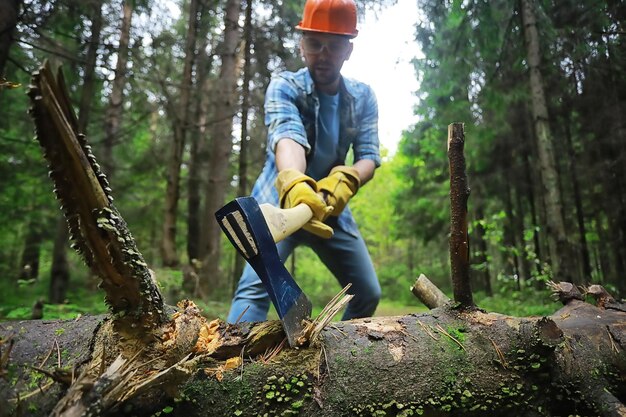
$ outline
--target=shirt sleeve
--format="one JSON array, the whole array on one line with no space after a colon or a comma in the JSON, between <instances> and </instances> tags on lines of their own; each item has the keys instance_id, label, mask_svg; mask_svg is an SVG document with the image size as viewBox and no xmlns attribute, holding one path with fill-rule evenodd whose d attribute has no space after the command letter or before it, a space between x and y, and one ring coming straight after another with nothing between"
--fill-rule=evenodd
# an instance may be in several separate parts
<instances>
[{"instance_id":1,"label":"shirt sleeve","mask_svg":"<svg viewBox=\"0 0 626 417\"><path fill-rule=\"evenodd\" d=\"M379 147L378 126L378 109L376 97L372 89L368 86L363 98L361 111L362 116L358 124L359 131L353 146L354 158L355 162L362 159L372 159L378 168L381 162Z\"/></svg>"},{"instance_id":2,"label":"shirt sleeve","mask_svg":"<svg viewBox=\"0 0 626 417\"><path fill-rule=\"evenodd\" d=\"M298 92L296 86L287 79L279 74L273 77L266 91L264 109L265 107L265 123L268 128L268 148L275 152L277 142L281 139L288 138L293 140L301 145L305 148L307 155L310 151L310 145L307 140L306 133L299 111L296 105L296 100L298 96Z\"/></svg>"}]
</instances>

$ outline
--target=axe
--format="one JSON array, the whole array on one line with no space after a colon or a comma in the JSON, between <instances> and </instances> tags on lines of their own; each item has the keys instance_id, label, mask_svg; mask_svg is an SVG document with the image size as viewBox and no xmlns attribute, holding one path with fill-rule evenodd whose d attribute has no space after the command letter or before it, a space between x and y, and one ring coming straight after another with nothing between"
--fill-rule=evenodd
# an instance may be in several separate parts
<instances>
[{"instance_id":1,"label":"axe","mask_svg":"<svg viewBox=\"0 0 626 417\"><path fill-rule=\"evenodd\" d=\"M239 197L227 204L215 213L217 222L230 241L256 272L263 283L280 318L289 343L293 347L297 345L296 341L303 328L303 319L310 318L312 307L311 303L290 274L279 257L275 243L285 238L298 230L312 218L313 213L305 203L289 209L280 209L268 204L260 204L252 197Z\"/></svg>"}]
</instances>

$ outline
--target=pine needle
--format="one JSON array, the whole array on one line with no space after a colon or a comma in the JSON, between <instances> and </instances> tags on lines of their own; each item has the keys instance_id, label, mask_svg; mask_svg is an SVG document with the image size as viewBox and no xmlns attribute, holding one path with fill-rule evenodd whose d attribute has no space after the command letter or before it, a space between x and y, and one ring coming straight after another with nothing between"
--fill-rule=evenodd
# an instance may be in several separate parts
<instances>
[{"instance_id":1,"label":"pine needle","mask_svg":"<svg viewBox=\"0 0 626 417\"><path fill-rule=\"evenodd\" d=\"M61 368L61 355L60 348L58 342L59 341L55 338L54 342L56 346L57 352L57 367L60 368Z\"/></svg>"},{"instance_id":2,"label":"pine needle","mask_svg":"<svg viewBox=\"0 0 626 417\"><path fill-rule=\"evenodd\" d=\"M43 368L43 367L50 357L54 349L54 346L52 346L49 351L45 357L39 365L38 368Z\"/></svg>"},{"instance_id":3,"label":"pine needle","mask_svg":"<svg viewBox=\"0 0 626 417\"><path fill-rule=\"evenodd\" d=\"M247 305L246 307L240 314L237 318L235 322L235 324L238 324L244 315L248 310L250 307L250 305Z\"/></svg>"},{"instance_id":4,"label":"pine needle","mask_svg":"<svg viewBox=\"0 0 626 417\"><path fill-rule=\"evenodd\" d=\"M285 337L279 344L271 348L268 348L264 354L259 356L259 360L264 364L266 364L272 360L283 348L287 339Z\"/></svg>"},{"instance_id":5,"label":"pine needle","mask_svg":"<svg viewBox=\"0 0 626 417\"><path fill-rule=\"evenodd\" d=\"M495 342L495 341L488 337L494 347L495 350L497 354L501 364L504 369L507 369L508 365L504 356L501 350Z\"/></svg>"},{"instance_id":6,"label":"pine needle","mask_svg":"<svg viewBox=\"0 0 626 417\"><path fill-rule=\"evenodd\" d=\"M433 340L437 341L438 340L430 330L427 326L418 319L417 322L425 333L426 332Z\"/></svg>"},{"instance_id":7,"label":"pine needle","mask_svg":"<svg viewBox=\"0 0 626 417\"><path fill-rule=\"evenodd\" d=\"M455 342L461 349L465 351L465 349L463 345L455 338L447 332L438 324L437 324L436 328L437 330L445 335Z\"/></svg>"},{"instance_id":8,"label":"pine needle","mask_svg":"<svg viewBox=\"0 0 626 417\"><path fill-rule=\"evenodd\" d=\"M611 333L608 326L606 328L607 332L611 345L612 350L617 353L619 350L617 347L616 342L615 344L613 336Z\"/></svg>"}]
</instances>

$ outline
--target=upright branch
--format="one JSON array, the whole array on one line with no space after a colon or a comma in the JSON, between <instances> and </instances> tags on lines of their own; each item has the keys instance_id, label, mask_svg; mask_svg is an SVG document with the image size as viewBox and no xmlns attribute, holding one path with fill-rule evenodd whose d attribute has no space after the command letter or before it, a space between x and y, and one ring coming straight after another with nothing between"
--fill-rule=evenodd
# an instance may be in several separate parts
<instances>
[{"instance_id":1,"label":"upright branch","mask_svg":"<svg viewBox=\"0 0 626 417\"><path fill-rule=\"evenodd\" d=\"M450 170L450 196L451 208L450 251L450 257L454 299L464 307L474 306L469 277L469 243L467 227L467 202L470 192L465 171L464 146L464 123L453 123L448 126L448 155Z\"/></svg>"},{"instance_id":2,"label":"upright branch","mask_svg":"<svg viewBox=\"0 0 626 417\"><path fill-rule=\"evenodd\" d=\"M43 149L49 164L51 178L68 224L73 247L83 258L93 273L102 279L101 286L106 291L106 301L114 316L116 326L124 337L144 336L165 322L164 306L160 292L122 217L112 204L113 200L107 179L97 162L85 137L78 132L78 121L73 111L61 71L55 77L47 61L33 76L29 92L32 103L31 113L36 126L36 136Z\"/></svg>"}]
</instances>

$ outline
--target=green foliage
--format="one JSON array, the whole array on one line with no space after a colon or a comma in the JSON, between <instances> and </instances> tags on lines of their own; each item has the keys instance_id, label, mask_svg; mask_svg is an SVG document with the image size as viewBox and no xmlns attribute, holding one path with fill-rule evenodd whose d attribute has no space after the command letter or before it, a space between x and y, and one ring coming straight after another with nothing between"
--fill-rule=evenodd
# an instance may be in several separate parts
<instances>
[{"instance_id":1,"label":"green foliage","mask_svg":"<svg viewBox=\"0 0 626 417\"><path fill-rule=\"evenodd\" d=\"M107 311L104 301L104 295L97 287L97 279L89 275L81 260L73 253L69 258L70 267L73 273L69 284L69 288L65 302L60 304L51 304L46 301L50 283L49 279L51 266L49 248L45 247L41 257L39 278L28 280L0 279L0 293L2 297L0 304L0 320L9 319L30 319L34 303L39 302L43 303L43 319L47 320L58 319L75 319L78 315L93 314L101 314Z\"/></svg>"},{"instance_id":2,"label":"green foliage","mask_svg":"<svg viewBox=\"0 0 626 417\"><path fill-rule=\"evenodd\" d=\"M65 319L74 319L81 315L92 315L104 313L106 309L102 306L103 302L101 297L92 297L85 299L81 297L75 297L79 304L68 303L66 304L43 304L44 320ZM1 319L16 320L26 320L31 318L32 307L28 306L21 306L12 308L9 306L4 306L1 311L0 316Z\"/></svg>"},{"instance_id":3,"label":"green foliage","mask_svg":"<svg viewBox=\"0 0 626 417\"><path fill-rule=\"evenodd\" d=\"M182 295L183 277L183 271L176 269L162 268L158 268L153 271L157 281L157 286L168 302L173 305L180 300Z\"/></svg>"},{"instance_id":4,"label":"green foliage","mask_svg":"<svg viewBox=\"0 0 626 417\"><path fill-rule=\"evenodd\" d=\"M545 290L536 290L532 288L528 288L521 291L500 291L497 295L491 296L486 295L481 292L474 293L474 300L477 305L489 312L495 312L503 314L521 317L532 316L541 316L550 315L555 312L559 308L550 297L549 291Z\"/></svg>"},{"instance_id":5,"label":"green foliage","mask_svg":"<svg viewBox=\"0 0 626 417\"><path fill-rule=\"evenodd\" d=\"M331 298L341 290L341 288L332 275L323 265L312 250L306 247L298 247L295 252L296 267L295 272L290 270L292 257L288 259L286 265L303 290L309 297L314 305L324 306Z\"/></svg>"},{"instance_id":6,"label":"green foliage","mask_svg":"<svg viewBox=\"0 0 626 417\"><path fill-rule=\"evenodd\" d=\"M545 187L542 183L532 121L526 47L518 2L505 0L496 2L458 1L426 1L420 3L425 16L417 26L416 39L422 46L424 57L413 61L421 84L417 112L421 121L405 134L400 145L398 175L406 179L394 198L403 234L428 240L442 238L449 226L446 218L448 185L445 145L448 123L465 122L467 172L472 192L469 202L470 224L484 226L486 232L483 237L472 236L471 240L488 247L471 250L481 257L476 268L495 277L511 276L535 286L552 277L548 262L548 229L544 212ZM602 239L611 240L613 247L626 247L603 219L616 206L607 202L615 192L623 194L623 189L598 166L625 166L616 161L624 157L624 149L607 130L614 124L604 91L614 92L613 102L623 108L626 85L610 74L623 70L624 36L613 31L625 14L623 7L596 1L588 4L533 2L541 44L542 72L554 134L557 167L561 176L561 190L568 239L591 254L589 259L580 258L578 281L611 281L624 274L623 249L606 252ZM597 34L603 30L614 34L600 40ZM602 157L599 148L613 150ZM506 280L498 278L494 283L497 287ZM600 264L613 271L605 274ZM605 159L603 165L596 157Z\"/></svg>"}]
</instances>

